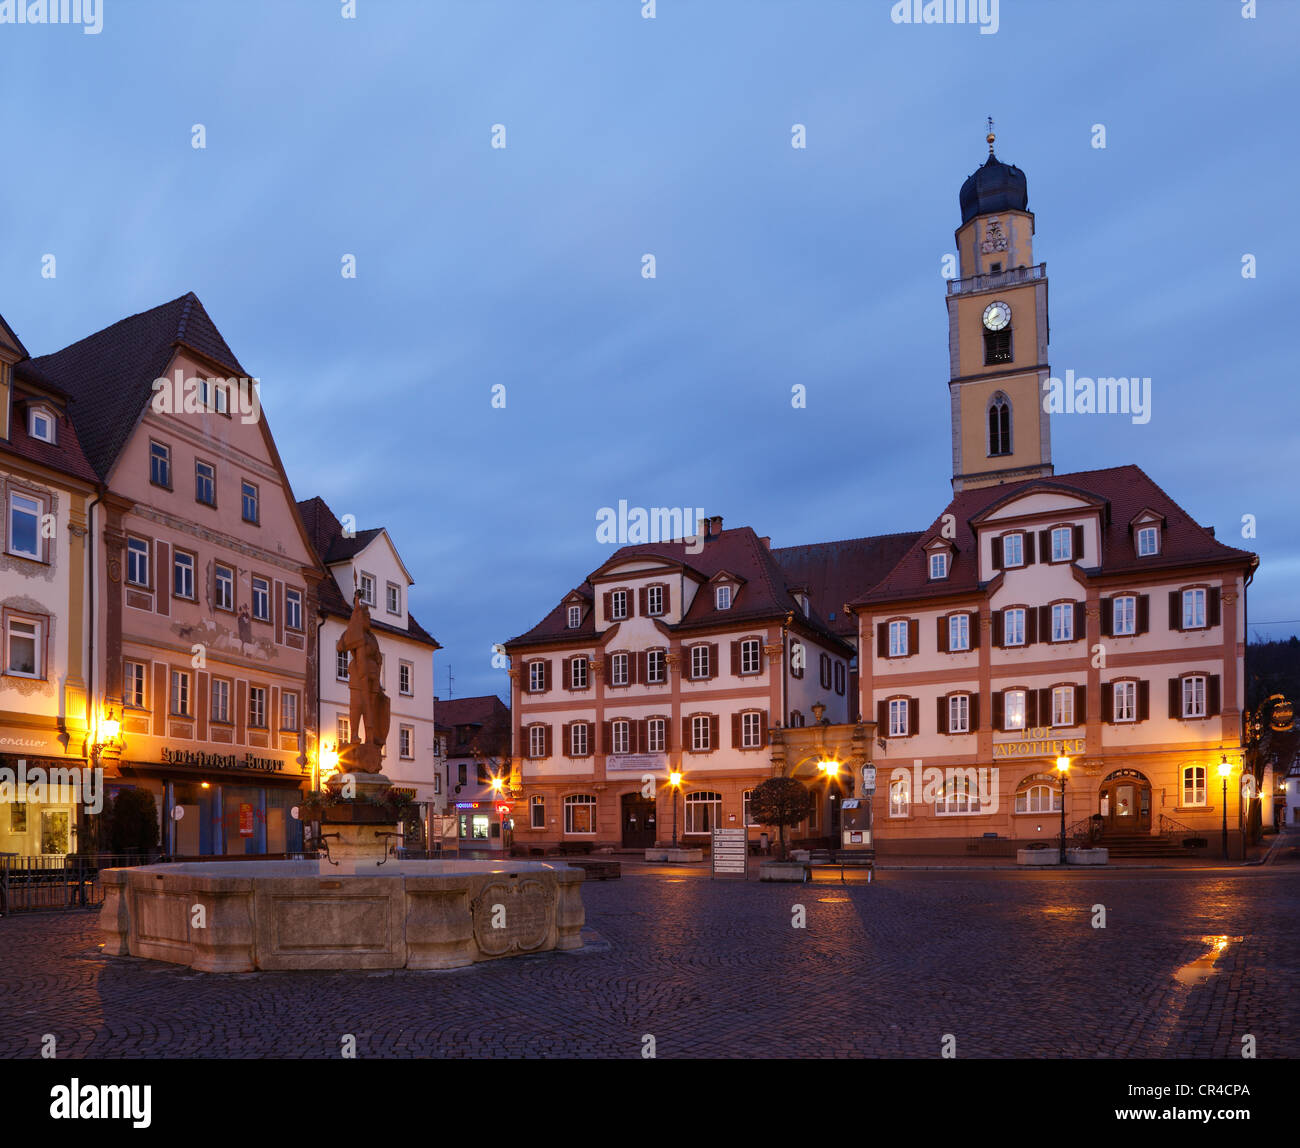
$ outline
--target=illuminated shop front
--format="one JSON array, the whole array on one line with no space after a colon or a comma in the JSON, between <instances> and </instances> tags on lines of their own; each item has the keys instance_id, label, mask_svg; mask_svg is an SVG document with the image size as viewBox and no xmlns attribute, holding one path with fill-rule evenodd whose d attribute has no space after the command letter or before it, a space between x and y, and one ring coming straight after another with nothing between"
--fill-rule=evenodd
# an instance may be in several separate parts
<instances>
[{"instance_id":1,"label":"illuminated shop front","mask_svg":"<svg viewBox=\"0 0 1300 1148\"><path fill-rule=\"evenodd\" d=\"M0 853L12 853L23 857L65 855L75 851L78 839L80 795L83 761L40 757L20 757L0 753Z\"/></svg>"},{"instance_id":2,"label":"illuminated shop front","mask_svg":"<svg viewBox=\"0 0 1300 1148\"><path fill-rule=\"evenodd\" d=\"M161 763L121 762L121 784L135 784L152 792L160 810L162 849L173 857L249 855L278 855L303 851L303 825L296 815L307 773L291 756L261 755L242 751L225 754L163 748Z\"/></svg>"},{"instance_id":3,"label":"illuminated shop front","mask_svg":"<svg viewBox=\"0 0 1300 1148\"><path fill-rule=\"evenodd\" d=\"M457 830L460 850L500 850L509 844L510 832L512 824L510 802L482 801L458 802L454 804L454 812L457 818Z\"/></svg>"}]
</instances>

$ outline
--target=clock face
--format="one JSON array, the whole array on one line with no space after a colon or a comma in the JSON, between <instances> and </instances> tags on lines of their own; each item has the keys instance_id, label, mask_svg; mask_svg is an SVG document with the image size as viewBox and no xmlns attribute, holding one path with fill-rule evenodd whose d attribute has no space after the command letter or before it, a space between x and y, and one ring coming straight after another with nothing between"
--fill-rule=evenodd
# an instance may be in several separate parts
<instances>
[{"instance_id":1,"label":"clock face","mask_svg":"<svg viewBox=\"0 0 1300 1148\"><path fill-rule=\"evenodd\" d=\"M1002 301L996 301L987 306L983 313L983 322L986 328L991 331L999 331L1009 324L1011 317L1011 310L1008 304Z\"/></svg>"}]
</instances>

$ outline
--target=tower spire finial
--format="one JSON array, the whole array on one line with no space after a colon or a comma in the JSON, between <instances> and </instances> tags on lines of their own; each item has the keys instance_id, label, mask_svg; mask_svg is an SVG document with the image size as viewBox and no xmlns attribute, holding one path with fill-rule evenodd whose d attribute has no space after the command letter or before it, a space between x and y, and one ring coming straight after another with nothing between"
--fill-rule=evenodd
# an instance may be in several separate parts
<instances>
[{"instance_id":1,"label":"tower spire finial","mask_svg":"<svg viewBox=\"0 0 1300 1148\"><path fill-rule=\"evenodd\" d=\"M987 119L987 133L986 140L988 144L990 157L994 154L994 145L995 139L993 118L990 115Z\"/></svg>"}]
</instances>

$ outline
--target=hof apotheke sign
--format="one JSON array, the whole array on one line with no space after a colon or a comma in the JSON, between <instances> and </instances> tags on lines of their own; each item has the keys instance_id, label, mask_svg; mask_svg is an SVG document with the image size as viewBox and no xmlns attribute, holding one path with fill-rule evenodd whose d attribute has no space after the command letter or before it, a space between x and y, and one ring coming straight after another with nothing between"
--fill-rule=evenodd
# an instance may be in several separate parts
<instances>
[{"instance_id":1,"label":"hof apotheke sign","mask_svg":"<svg viewBox=\"0 0 1300 1148\"><path fill-rule=\"evenodd\" d=\"M1033 727L1018 732L1016 736L1002 741L993 741L993 758L1018 757L1056 757L1083 754L1085 750L1085 739L1054 737L1052 727Z\"/></svg>"}]
</instances>

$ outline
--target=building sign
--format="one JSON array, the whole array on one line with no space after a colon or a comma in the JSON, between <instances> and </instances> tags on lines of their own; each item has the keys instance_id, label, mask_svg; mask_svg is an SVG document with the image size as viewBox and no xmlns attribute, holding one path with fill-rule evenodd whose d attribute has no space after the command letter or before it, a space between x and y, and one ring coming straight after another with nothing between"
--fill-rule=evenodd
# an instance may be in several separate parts
<instances>
[{"instance_id":1,"label":"building sign","mask_svg":"<svg viewBox=\"0 0 1300 1148\"><path fill-rule=\"evenodd\" d=\"M166 765L189 766L207 769L219 769L274 773L287 771L291 764L276 758L260 757L248 752L241 758L236 754L220 754L189 750L175 750L165 746L161 751L162 763Z\"/></svg>"},{"instance_id":2,"label":"building sign","mask_svg":"<svg viewBox=\"0 0 1300 1148\"><path fill-rule=\"evenodd\" d=\"M606 773L619 771L626 772L642 772L661 773L666 771L666 755L646 753L642 754L607 755L606 760Z\"/></svg>"},{"instance_id":3,"label":"building sign","mask_svg":"<svg viewBox=\"0 0 1300 1148\"><path fill-rule=\"evenodd\" d=\"M712 832L712 848L711 855L712 875L738 875L743 877L747 875L746 867L747 835L743 828L714 828Z\"/></svg>"},{"instance_id":4,"label":"building sign","mask_svg":"<svg viewBox=\"0 0 1300 1148\"><path fill-rule=\"evenodd\" d=\"M876 767L868 765L863 767L862 771L863 779L863 789L867 792L874 792L876 785Z\"/></svg>"},{"instance_id":5,"label":"building sign","mask_svg":"<svg viewBox=\"0 0 1300 1148\"><path fill-rule=\"evenodd\" d=\"M239 803L239 834L241 838L250 838L254 836L254 806L250 803Z\"/></svg>"},{"instance_id":6,"label":"building sign","mask_svg":"<svg viewBox=\"0 0 1300 1148\"><path fill-rule=\"evenodd\" d=\"M1085 738L1054 738L1052 727L1035 727L1022 730L1013 738L999 742L995 740L993 747L993 758L1022 756L1027 757L1053 757L1083 754L1085 750Z\"/></svg>"}]
</instances>

